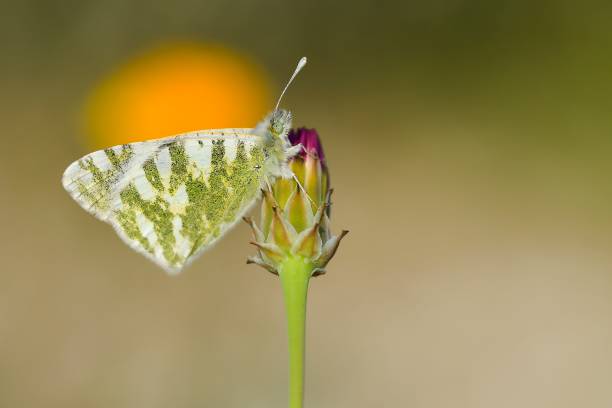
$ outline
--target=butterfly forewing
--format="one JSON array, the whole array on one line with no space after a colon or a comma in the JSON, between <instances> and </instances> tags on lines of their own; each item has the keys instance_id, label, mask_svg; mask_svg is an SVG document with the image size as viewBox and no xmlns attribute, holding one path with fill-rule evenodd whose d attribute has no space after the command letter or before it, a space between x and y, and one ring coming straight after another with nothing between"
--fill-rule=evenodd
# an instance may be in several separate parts
<instances>
[{"instance_id":1,"label":"butterfly forewing","mask_svg":"<svg viewBox=\"0 0 612 408\"><path fill-rule=\"evenodd\" d=\"M99 218L109 222L128 245L147 256L170 272L177 272L228 230L247 210L257 197L261 183L264 159L261 138L248 129L228 129L191 133L174 137L119 146L91 153L71 165L64 174L63 182L66 189L81 206Z\"/></svg>"}]
</instances>

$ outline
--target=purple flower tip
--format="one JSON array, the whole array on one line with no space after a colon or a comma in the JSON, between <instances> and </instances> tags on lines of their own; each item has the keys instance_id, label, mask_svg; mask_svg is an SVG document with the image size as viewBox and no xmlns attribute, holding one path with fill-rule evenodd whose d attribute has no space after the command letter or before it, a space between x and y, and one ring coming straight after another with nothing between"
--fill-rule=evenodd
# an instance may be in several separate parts
<instances>
[{"instance_id":1,"label":"purple flower tip","mask_svg":"<svg viewBox=\"0 0 612 408\"><path fill-rule=\"evenodd\" d=\"M291 129L288 135L289 140L292 145L300 144L305 148L299 155L305 158L307 154L315 154L320 159L323 164L325 163L325 158L322 146L317 131L314 129L308 129L303 127L298 129Z\"/></svg>"}]
</instances>

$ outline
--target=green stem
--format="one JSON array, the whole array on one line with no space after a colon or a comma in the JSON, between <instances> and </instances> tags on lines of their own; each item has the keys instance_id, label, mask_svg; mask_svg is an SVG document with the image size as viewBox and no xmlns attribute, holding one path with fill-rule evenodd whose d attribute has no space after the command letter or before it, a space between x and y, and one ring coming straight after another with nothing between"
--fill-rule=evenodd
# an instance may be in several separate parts
<instances>
[{"instance_id":1,"label":"green stem","mask_svg":"<svg viewBox=\"0 0 612 408\"><path fill-rule=\"evenodd\" d=\"M306 305L308 285L313 268L312 264L301 257L289 257L280 265L279 273L284 293L288 327L289 363L289 408L302 408L304 396L304 373Z\"/></svg>"}]
</instances>

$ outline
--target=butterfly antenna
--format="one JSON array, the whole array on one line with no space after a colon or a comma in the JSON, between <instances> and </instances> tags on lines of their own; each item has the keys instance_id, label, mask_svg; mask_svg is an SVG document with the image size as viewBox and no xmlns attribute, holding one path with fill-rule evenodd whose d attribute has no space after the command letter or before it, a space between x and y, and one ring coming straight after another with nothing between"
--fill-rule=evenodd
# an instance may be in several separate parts
<instances>
[{"instance_id":1,"label":"butterfly antenna","mask_svg":"<svg viewBox=\"0 0 612 408\"><path fill-rule=\"evenodd\" d=\"M291 77L287 83L279 97L274 110L278 110L280 102L281 102L282 98L289 86L297 75L306 64L307 63L307 59L306 57L302 57L299 61L296 68Z\"/></svg>"}]
</instances>

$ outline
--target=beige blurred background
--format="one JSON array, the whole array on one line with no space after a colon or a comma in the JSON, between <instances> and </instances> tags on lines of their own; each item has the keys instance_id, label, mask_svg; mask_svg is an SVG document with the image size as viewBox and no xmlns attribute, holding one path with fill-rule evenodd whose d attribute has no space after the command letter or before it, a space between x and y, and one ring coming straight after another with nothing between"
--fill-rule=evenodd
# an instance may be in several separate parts
<instances>
[{"instance_id":1,"label":"beige blurred background","mask_svg":"<svg viewBox=\"0 0 612 408\"><path fill-rule=\"evenodd\" d=\"M284 104L295 112L296 125L316 126L323 138L335 189L332 225L351 230L325 275L312 281L309 304L306 407L532 408L612 407L612 181L612 52L612 7L602 2L437 0L428 2L353 1L349 2L160 1L57 1L3 2L0 26L1 235L0 243L0 407L160 407L286 407L286 345L283 303L277 279L247 264L249 231L242 225L175 279L124 245L110 228L82 211L61 188L60 177L67 164L89 151L82 125L83 106L95 84L133 56L165 42L179 40L220 44L247 56L265 69L276 95L300 55L308 55L310 63L287 94Z\"/></svg>"}]
</instances>

